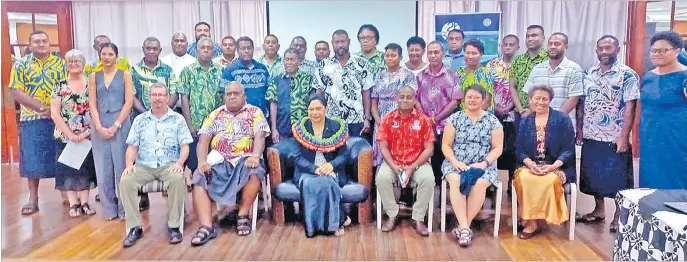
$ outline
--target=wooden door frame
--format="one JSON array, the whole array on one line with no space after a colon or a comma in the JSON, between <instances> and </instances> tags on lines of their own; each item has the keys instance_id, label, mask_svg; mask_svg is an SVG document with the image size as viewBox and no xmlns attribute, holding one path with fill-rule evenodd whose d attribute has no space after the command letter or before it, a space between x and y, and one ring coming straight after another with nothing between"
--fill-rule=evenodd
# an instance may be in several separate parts
<instances>
[{"instance_id":1,"label":"wooden door frame","mask_svg":"<svg viewBox=\"0 0 687 262\"><path fill-rule=\"evenodd\" d=\"M7 13L12 12L39 13L58 14L57 18L58 38L56 42L59 43L60 53L63 54L72 49L74 45L72 13L72 6L70 1L23 1L19 2L7 1L3 1L1 10L2 20L2 41L1 45L2 87L2 145L1 158L2 164L19 160L18 129L18 125L16 118L15 103L8 89L9 79L11 71L12 63L9 39L9 23Z\"/></svg>"}]
</instances>

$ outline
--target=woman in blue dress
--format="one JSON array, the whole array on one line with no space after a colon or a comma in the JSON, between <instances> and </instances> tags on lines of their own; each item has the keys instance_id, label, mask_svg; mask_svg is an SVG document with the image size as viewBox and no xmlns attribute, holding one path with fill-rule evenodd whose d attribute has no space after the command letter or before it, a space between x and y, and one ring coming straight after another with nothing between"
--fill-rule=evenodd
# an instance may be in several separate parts
<instances>
[{"instance_id":1,"label":"woman in blue dress","mask_svg":"<svg viewBox=\"0 0 687 262\"><path fill-rule=\"evenodd\" d=\"M687 189L687 72L687 68L676 60L683 46L683 40L678 33L670 31L656 33L651 39L650 59L652 63L656 68L646 73L642 80L640 99L641 105L639 123L639 149L640 153L639 174L639 186L644 188L667 189Z\"/></svg>"}]
</instances>

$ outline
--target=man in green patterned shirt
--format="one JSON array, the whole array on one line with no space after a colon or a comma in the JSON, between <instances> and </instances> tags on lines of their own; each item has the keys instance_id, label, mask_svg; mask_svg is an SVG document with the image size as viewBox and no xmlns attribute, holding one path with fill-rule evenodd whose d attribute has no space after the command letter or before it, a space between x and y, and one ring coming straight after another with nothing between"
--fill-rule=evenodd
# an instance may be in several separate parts
<instances>
[{"instance_id":1,"label":"man in green patterned shirt","mask_svg":"<svg viewBox=\"0 0 687 262\"><path fill-rule=\"evenodd\" d=\"M197 162L196 149L198 141L197 131L201 128L203 120L214 110L224 103L218 90L222 79L222 74L221 65L212 62L214 43L210 38L204 37L197 42L198 60L194 63L184 68L181 73L179 88L177 92L181 94L181 109L190 131L195 141L190 145L189 156L187 160L187 165L193 173L197 167Z\"/></svg>"},{"instance_id":2,"label":"man in green patterned shirt","mask_svg":"<svg viewBox=\"0 0 687 262\"><path fill-rule=\"evenodd\" d=\"M268 86L266 93L266 98L270 105L270 114L271 132L273 143L277 143L283 138L292 137L291 131L291 127L294 123L307 115L307 99L314 89L312 88L311 83L313 75L303 68L299 68L302 62L299 50L294 48L289 48L285 52L283 57L285 74L272 78Z\"/></svg>"},{"instance_id":3,"label":"man in green patterned shirt","mask_svg":"<svg viewBox=\"0 0 687 262\"><path fill-rule=\"evenodd\" d=\"M177 102L177 94L176 96L178 81L170 66L161 62L159 58L162 49L160 42L156 37L147 37L143 43L142 50L144 54L144 58L138 63L132 67L131 71L133 80L135 97L134 100L134 107L137 114L150 110L152 104L149 98L150 88L154 83L161 82L168 88L168 93L170 96L168 107L173 107Z\"/></svg>"},{"instance_id":4,"label":"man in green patterned shirt","mask_svg":"<svg viewBox=\"0 0 687 262\"><path fill-rule=\"evenodd\" d=\"M543 48L543 44L546 39L543 27L539 25L531 25L527 27L526 36L526 42L527 52L516 56L512 63L510 71L510 81L509 79L510 92L516 111L523 116L529 114L527 94L523 90L525 84L534 66L547 60L548 56L547 50ZM515 119L519 119L518 115Z\"/></svg>"},{"instance_id":5,"label":"man in green patterned shirt","mask_svg":"<svg viewBox=\"0 0 687 262\"><path fill-rule=\"evenodd\" d=\"M361 51L355 53L355 55L365 58L367 61L367 69L371 74L373 78L379 72L385 68L384 52L380 51L376 47L379 41L379 32L377 28L373 25L369 24L365 24L360 27L358 34L358 39L360 43L361 47Z\"/></svg>"}]
</instances>

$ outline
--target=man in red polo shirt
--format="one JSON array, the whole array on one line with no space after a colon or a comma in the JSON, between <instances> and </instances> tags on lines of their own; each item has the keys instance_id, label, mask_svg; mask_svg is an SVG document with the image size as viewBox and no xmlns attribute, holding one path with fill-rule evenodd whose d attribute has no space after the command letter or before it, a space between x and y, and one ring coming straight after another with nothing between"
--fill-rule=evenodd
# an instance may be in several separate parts
<instances>
[{"instance_id":1,"label":"man in red polo shirt","mask_svg":"<svg viewBox=\"0 0 687 262\"><path fill-rule=\"evenodd\" d=\"M395 228L398 218L399 208L394 193L394 185L399 184L403 187L412 186L416 187L417 199L413 206L412 219L417 233L422 236L428 236L429 232L423 221L429 206L429 202L434 190L435 181L432 169L428 161L433 154L435 138L431 121L426 115L414 108L416 102L414 88L404 87L397 92L398 108L384 116L377 135L384 161L380 166L376 178L376 184L385 213L389 216L389 220L382 226L382 231L387 232L391 231Z\"/></svg>"}]
</instances>

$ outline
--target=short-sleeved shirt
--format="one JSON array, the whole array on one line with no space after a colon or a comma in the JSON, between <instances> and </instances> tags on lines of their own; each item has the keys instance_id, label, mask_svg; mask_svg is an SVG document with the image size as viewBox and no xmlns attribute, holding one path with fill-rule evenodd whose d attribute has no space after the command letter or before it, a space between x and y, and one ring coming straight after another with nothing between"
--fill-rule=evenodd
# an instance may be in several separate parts
<instances>
[{"instance_id":1,"label":"short-sleeved shirt","mask_svg":"<svg viewBox=\"0 0 687 262\"><path fill-rule=\"evenodd\" d=\"M92 62L85 65L84 70L84 71L86 75L90 75L91 73L98 72L102 71L104 67L101 61L97 60ZM129 71L131 67L129 62L126 58L119 56L121 57L118 57L115 63L115 68L119 70L125 71Z\"/></svg>"},{"instance_id":2,"label":"short-sleeved shirt","mask_svg":"<svg viewBox=\"0 0 687 262\"><path fill-rule=\"evenodd\" d=\"M548 60L548 54L545 49L541 49L537 55L532 59L527 52L517 55L514 59L511 65L510 74L515 80L516 87L521 105L526 108L528 104L528 98L527 94L523 89L528 78L534 66Z\"/></svg>"},{"instance_id":3,"label":"short-sleeved shirt","mask_svg":"<svg viewBox=\"0 0 687 262\"><path fill-rule=\"evenodd\" d=\"M304 59L299 69L308 73L314 75L319 65L319 63L315 61L306 59Z\"/></svg>"},{"instance_id":4,"label":"short-sleeved shirt","mask_svg":"<svg viewBox=\"0 0 687 262\"><path fill-rule=\"evenodd\" d=\"M494 94L493 99L495 108L513 108L514 104L511 95L509 82L511 65L506 64L506 62L500 57L491 61L486 65L495 73L494 90ZM514 114L512 110L507 116L504 116L504 121L509 122L514 121Z\"/></svg>"},{"instance_id":5,"label":"short-sleeved shirt","mask_svg":"<svg viewBox=\"0 0 687 262\"><path fill-rule=\"evenodd\" d=\"M85 79L84 90L80 93L73 92L69 87L67 79L62 79L53 90L51 96L51 101L59 101L60 105L60 114L62 118L73 133L78 134L91 131L92 123L89 106L88 93L88 79ZM54 137L64 143L67 143L69 140L60 129L56 125L54 133Z\"/></svg>"},{"instance_id":6,"label":"short-sleeved shirt","mask_svg":"<svg viewBox=\"0 0 687 262\"><path fill-rule=\"evenodd\" d=\"M180 83L178 93L189 96L189 106L191 122L192 127L196 129L200 129L204 119L214 110L222 104L222 95L218 91L222 80L221 76L222 72L218 64L212 63L208 69L203 68L197 61L182 70L180 77Z\"/></svg>"},{"instance_id":7,"label":"short-sleeved shirt","mask_svg":"<svg viewBox=\"0 0 687 262\"><path fill-rule=\"evenodd\" d=\"M429 117L435 117L439 114L453 101L457 101L462 99L463 95L458 77L455 71L451 70L448 66L444 65L436 74L431 71L430 67L425 68L416 76L418 87L416 97L423 109L425 114ZM437 122L435 131L439 134L443 132L446 119L442 119Z\"/></svg>"},{"instance_id":8,"label":"short-sleeved shirt","mask_svg":"<svg viewBox=\"0 0 687 262\"><path fill-rule=\"evenodd\" d=\"M412 165L419 157L424 149L424 143L433 142L436 140L431 122L427 116L414 108L409 116L402 116L399 109L397 109L387 114L380 124L376 139L381 142L386 142L391 153L392 157L397 164L405 166Z\"/></svg>"},{"instance_id":9,"label":"short-sleeved shirt","mask_svg":"<svg viewBox=\"0 0 687 262\"><path fill-rule=\"evenodd\" d=\"M138 150L136 165L139 165L151 168L156 168L179 161L182 145L193 143L193 139L183 116L168 108L167 111L161 118L157 118L150 110L143 113L135 118L126 140L126 144L137 146Z\"/></svg>"},{"instance_id":10,"label":"short-sleeved shirt","mask_svg":"<svg viewBox=\"0 0 687 262\"><path fill-rule=\"evenodd\" d=\"M237 60L238 56L235 56L232 60L228 60L222 55L219 56L212 59L212 62L220 65L223 70L226 66Z\"/></svg>"},{"instance_id":11,"label":"short-sleeved shirt","mask_svg":"<svg viewBox=\"0 0 687 262\"><path fill-rule=\"evenodd\" d=\"M626 108L625 103L640 99L639 77L637 73L628 66L620 64L617 60L610 70L602 72L599 64L588 69L585 75L584 82L584 93L585 97L584 104L584 117L583 134L584 138L589 139L606 142L614 142L620 134L623 125L624 115Z\"/></svg>"},{"instance_id":12,"label":"short-sleeved shirt","mask_svg":"<svg viewBox=\"0 0 687 262\"><path fill-rule=\"evenodd\" d=\"M314 90L311 85L312 79L312 75L300 69L295 76L291 77L287 75L283 75L276 78L272 78L267 90L266 97L267 101L273 103L277 103L277 131L281 134L290 134L291 126L299 120L307 116L307 100Z\"/></svg>"},{"instance_id":13,"label":"short-sleeved shirt","mask_svg":"<svg viewBox=\"0 0 687 262\"><path fill-rule=\"evenodd\" d=\"M465 66L465 55L464 50L460 49L462 50L457 54L451 54L448 50L445 54L442 60L443 63L447 66L453 71L455 71L459 69L460 68Z\"/></svg>"},{"instance_id":14,"label":"short-sleeved shirt","mask_svg":"<svg viewBox=\"0 0 687 262\"><path fill-rule=\"evenodd\" d=\"M151 109L152 104L149 97L150 87L155 83L159 82L165 84L170 95L176 94L178 87L178 80L170 66L158 61L157 65L152 69L145 65L145 62L142 60L132 67L131 71L134 88L134 93L137 99L142 103L143 107L147 110Z\"/></svg>"},{"instance_id":15,"label":"short-sleeved shirt","mask_svg":"<svg viewBox=\"0 0 687 262\"><path fill-rule=\"evenodd\" d=\"M281 56L277 54L277 57L275 61L271 64L269 64L266 60L265 56L264 55L260 57L256 60L256 61L264 65L267 69L269 73L269 77L271 78L273 77L277 77L285 74L285 70L283 61Z\"/></svg>"},{"instance_id":16,"label":"short-sleeved shirt","mask_svg":"<svg viewBox=\"0 0 687 262\"><path fill-rule=\"evenodd\" d=\"M374 84L371 91L371 98L376 99L379 114L381 118L387 113L397 109L398 105L397 100L398 90L403 87L410 87L417 91L417 81L412 71L404 68L398 68L398 70L394 72L390 72L387 70L383 70L377 73L375 77Z\"/></svg>"},{"instance_id":17,"label":"short-sleeved shirt","mask_svg":"<svg viewBox=\"0 0 687 262\"><path fill-rule=\"evenodd\" d=\"M363 123L364 119L364 112L362 94L362 90L369 90L373 84L373 76L367 68L367 61L360 56L350 55L349 59L343 67L335 56L322 60L313 81L313 87L318 90L323 90L328 101L327 116L340 118L345 120L347 124Z\"/></svg>"},{"instance_id":18,"label":"short-sleeved shirt","mask_svg":"<svg viewBox=\"0 0 687 262\"><path fill-rule=\"evenodd\" d=\"M491 97L491 101L489 101L490 104L488 109L493 109L493 101L496 77L495 72L486 66L479 66L475 71L469 72L466 71L467 67L462 67L457 70L457 74L460 82L462 92L465 93L468 87L472 85L477 84L481 85L487 92ZM465 103L461 101L460 108L465 109Z\"/></svg>"},{"instance_id":19,"label":"short-sleeved shirt","mask_svg":"<svg viewBox=\"0 0 687 262\"><path fill-rule=\"evenodd\" d=\"M218 91L223 94L227 83L233 81L238 81L244 88L248 104L256 106L262 110L265 115L268 115L268 108L266 98L266 93L269 77L269 69L263 64L253 60L251 66L247 66L242 60L237 60L222 70L222 76L223 82Z\"/></svg>"},{"instance_id":20,"label":"short-sleeved shirt","mask_svg":"<svg viewBox=\"0 0 687 262\"><path fill-rule=\"evenodd\" d=\"M54 55L49 55L45 62L31 55L24 58L19 59L13 64L10 76L9 89L17 89L22 91L29 96L38 100L47 106L50 104L50 99L54 88L58 85L59 81L67 77L66 61ZM37 112L21 104L20 121L30 121L46 118Z\"/></svg>"},{"instance_id":21,"label":"short-sleeved shirt","mask_svg":"<svg viewBox=\"0 0 687 262\"><path fill-rule=\"evenodd\" d=\"M563 58L561 62L556 68L552 68L548 60L536 65L532 70L523 89L527 93L534 85L548 85L554 90L554 96L550 103L551 107L556 110L560 110L565 101L571 97L581 96L584 94L583 83L584 73L579 65L567 58ZM575 108L569 114L573 123L574 128L576 126L576 122Z\"/></svg>"},{"instance_id":22,"label":"short-sleeved shirt","mask_svg":"<svg viewBox=\"0 0 687 262\"><path fill-rule=\"evenodd\" d=\"M235 114L228 110L226 106L222 106L213 111L203 122L202 126L198 133L212 138L211 143L211 148L217 151L223 156L225 160L234 163L242 157L252 154L253 150L253 142L256 134L261 131L269 135L270 131L268 123L262 111L257 107L247 104Z\"/></svg>"},{"instance_id":23,"label":"short-sleeved shirt","mask_svg":"<svg viewBox=\"0 0 687 262\"><path fill-rule=\"evenodd\" d=\"M192 43L188 46L187 53L188 54L196 58L198 57L198 52L197 41ZM218 43L214 43L213 58L221 55L222 53L222 51L220 46Z\"/></svg>"},{"instance_id":24,"label":"short-sleeved shirt","mask_svg":"<svg viewBox=\"0 0 687 262\"><path fill-rule=\"evenodd\" d=\"M362 51L358 51L352 55L358 56L366 60L367 62L366 67L369 72L374 76L375 75L379 72L385 69L385 67L384 52L383 52L379 50L375 50L372 56L368 58Z\"/></svg>"}]
</instances>

